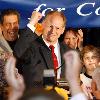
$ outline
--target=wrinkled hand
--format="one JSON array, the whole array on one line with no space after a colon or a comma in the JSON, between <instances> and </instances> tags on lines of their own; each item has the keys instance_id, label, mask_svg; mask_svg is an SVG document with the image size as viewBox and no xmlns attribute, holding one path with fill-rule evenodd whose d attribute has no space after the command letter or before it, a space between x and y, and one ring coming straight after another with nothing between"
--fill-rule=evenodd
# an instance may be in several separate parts
<instances>
[{"instance_id":1,"label":"wrinkled hand","mask_svg":"<svg viewBox=\"0 0 100 100\"><path fill-rule=\"evenodd\" d=\"M34 26L35 26L42 17L42 14L40 12L34 11L33 11L31 16L30 21L29 23Z\"/></svg>"}]
</instances>

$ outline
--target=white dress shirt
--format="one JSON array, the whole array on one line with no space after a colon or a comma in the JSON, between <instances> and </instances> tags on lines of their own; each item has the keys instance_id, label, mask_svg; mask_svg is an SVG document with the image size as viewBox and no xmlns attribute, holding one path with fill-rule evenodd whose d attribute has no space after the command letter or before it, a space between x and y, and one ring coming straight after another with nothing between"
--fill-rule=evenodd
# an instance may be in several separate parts
<instances>
[{"instance_id":1,"label":"white dress shirt","mask_svg":"<svg viewBox=\"0 0 100 100\"><path fill-rule=\"evenodd\" d=\"M61 65L61 61L60 48L59 42L57 41L53 46L55 47L54 50L55 55L57 56L58 66L59 69L57 71L57 79L60 79L61 72L61 68L59 68ZM43 40L48 47L48 49L50 45L43 39ZM42 38L43 38L43 37L42 36Z\"/></svg>"}]
</instances>

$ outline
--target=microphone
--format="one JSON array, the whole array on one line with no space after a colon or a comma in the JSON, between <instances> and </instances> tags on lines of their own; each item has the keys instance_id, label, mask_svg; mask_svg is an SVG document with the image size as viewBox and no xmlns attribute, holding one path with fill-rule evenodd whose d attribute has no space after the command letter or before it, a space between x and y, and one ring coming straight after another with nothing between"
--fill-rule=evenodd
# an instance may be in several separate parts
<instances>
[{"instance_id":1,"label":"microphone","mask_svg":"<svg viewBox=\"0 0 100 100\"><path fill-rule=\"evenodd\" d=\"M59 66L56 70L60 69L65 63L63 60L63 64L62 62L61 66Z\"/></svg>"}]
</instances>

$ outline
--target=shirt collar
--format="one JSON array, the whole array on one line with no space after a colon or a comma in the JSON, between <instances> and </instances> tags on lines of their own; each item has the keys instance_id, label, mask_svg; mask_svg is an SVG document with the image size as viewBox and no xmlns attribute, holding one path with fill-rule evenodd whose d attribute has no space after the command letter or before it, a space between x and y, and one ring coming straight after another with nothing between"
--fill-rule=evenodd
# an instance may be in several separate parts
<instances>
[{"instance_id":1,"label":"shirt collar","mask_svg":"<svg viewBox=\"0 0 100 100\"><path fill-rule=\"evenodd\" d=\"M48 47L51 45L45 41L42 35L43 40ZM55 47L59 46L58 45L58 39L57 42L54 44L52 45Z\"/></svg>"}]
</instances>

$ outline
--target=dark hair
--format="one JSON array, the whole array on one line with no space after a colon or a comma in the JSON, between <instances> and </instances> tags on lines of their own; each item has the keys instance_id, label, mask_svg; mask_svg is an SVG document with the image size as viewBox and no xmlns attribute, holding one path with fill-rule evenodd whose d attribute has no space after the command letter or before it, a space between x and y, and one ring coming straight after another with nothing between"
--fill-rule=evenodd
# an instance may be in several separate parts
<instances>
[{"instance_id":1,"label":"dark hair","mask_svg":"<svg viewBox=\"0 0 100 100\"><path fill-rule=\"evenodd\" d=\"M78 33L78 30L74 28L67 28L69 29L65 29L64 34L65 36L67 33L68 32L72 32L73 35L77 37Z\"/></svg>"},{"instance_id":2,"label":"dark hair","mask_svg":"<svg viewBox=\"0 0 100 100\"><path fill-rule=\"evenodd\" d=\"M93 52L95 56L98 56L96 57L100 59L100 49L92 45L88 45L84 47L83 48L81 52L81 58L83 61L84 54L89 52Z\"/></svg>"},{"instance_id":3,"label":"dark hair","mask_svg":"<svg viewBox=\"0 0 100 100\"><path fill-rule=\"evenodd\" d=\"M68 32L72 31L75 36L77 37L78 33L78 29L74 28L66 28L64 32L65 33L60 36L60 41L63 41L66 34Z\"/></svg>"},{"instance_id":4,"label":"dark hair","mask_svg":"<svg viewBox=\"0 0 100 100\"><path fill-rule=\"evenodd\" d=\"M4 16L9 15L17 15L18 19L18 23L20 20L20 15L18 11L14 9L5 9L1 11L0 16L0 23L3 24L4 20Z\"/></svg>"}]
</instances>

